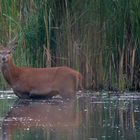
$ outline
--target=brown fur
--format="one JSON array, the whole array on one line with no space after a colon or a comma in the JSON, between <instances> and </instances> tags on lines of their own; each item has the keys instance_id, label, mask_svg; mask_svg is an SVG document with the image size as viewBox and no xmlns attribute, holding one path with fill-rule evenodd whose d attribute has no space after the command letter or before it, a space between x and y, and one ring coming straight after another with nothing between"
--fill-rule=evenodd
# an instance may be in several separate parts
<instances>
[{"instance_id":1,"label":"brown fur","mask_svg":"<svg viewBox=\"0 0 140 140\"><path fill-rule=\"evenodd\" d=\"M62 96L63 97L73 97L78 89L82 89L82 75L78 72L68 67L62 66L63 67L43 68L20 68L15 65L12 61L12 56L10 55L8 55L8 61L1 64L2 73L3 73L5 79L12 88L14 92L18 97L22 98L26 98L38 96L43 96L51 97L58 94Z\"/></svg>"}]
</instances>

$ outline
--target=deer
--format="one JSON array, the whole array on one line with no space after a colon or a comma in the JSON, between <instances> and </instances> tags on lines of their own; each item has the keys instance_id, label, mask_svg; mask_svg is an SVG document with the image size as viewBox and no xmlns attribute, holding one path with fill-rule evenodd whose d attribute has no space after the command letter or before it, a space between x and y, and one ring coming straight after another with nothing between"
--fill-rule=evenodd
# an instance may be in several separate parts
<instances>
[{"instance_id":1,"label":"deer","mask_svg":"<svg viewBox=\"0 0 140 140\"><path fill-rule=\"evenodd\" d=\"M2 46L0 48L1 73L2 72L4 78L13 90L14 94L20 98L36 98L41 97L51 98L54 96L59 95L63 98L70 98L75 96L76 95L76 91L84 89L83 88L83 78L81 74L77 71L71 68L66 66L62 66L45 68L22 67L20 67L16 66L13 60L13 54L16 50L17 44L13 43L11 43L5 46L6 47Z\"/></svg>"}]
</instances>

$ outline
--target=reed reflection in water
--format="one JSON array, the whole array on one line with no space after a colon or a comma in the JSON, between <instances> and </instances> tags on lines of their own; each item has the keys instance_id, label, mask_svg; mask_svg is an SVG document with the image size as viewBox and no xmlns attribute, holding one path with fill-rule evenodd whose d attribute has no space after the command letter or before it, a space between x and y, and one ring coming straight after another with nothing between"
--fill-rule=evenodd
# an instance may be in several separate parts
<instances>
[{"instance_id":1,"label":"reed reflection in water","mask_svg":"<svg viewBox=\"0 0 140 140\"><path fill-rule=\"evenodd\" d=\"M118 140L140 140L140 97L138 96L128 97L130 96L113 96L108 98L93 96L83 96L76 99L70 100L55 99L49 100L17 100L11 110L7 114L7 115L3 121L2 130L3 128L3 140L113 140L111 139Z\"/></svg>"}]
</instances>

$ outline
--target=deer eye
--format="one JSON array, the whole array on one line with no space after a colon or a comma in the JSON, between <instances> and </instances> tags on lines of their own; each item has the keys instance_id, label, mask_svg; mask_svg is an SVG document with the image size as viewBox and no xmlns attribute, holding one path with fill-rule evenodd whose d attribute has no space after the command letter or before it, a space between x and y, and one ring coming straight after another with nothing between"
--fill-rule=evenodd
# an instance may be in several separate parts
<instances>
[{"instance_id":1,"label":"deer eye","mask_svg":"<svg viewBox=\"0 0 140 140\"><path fill-rule=\"evenodd\" d=\"M6 52L9 54L12 52L10 51Z\"/></svg>"}]
</instances>

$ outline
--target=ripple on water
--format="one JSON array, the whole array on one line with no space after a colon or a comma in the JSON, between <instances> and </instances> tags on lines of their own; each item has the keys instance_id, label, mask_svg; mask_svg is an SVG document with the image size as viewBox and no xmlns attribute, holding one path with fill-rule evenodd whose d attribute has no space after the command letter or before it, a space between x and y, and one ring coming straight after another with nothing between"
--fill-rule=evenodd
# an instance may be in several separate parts
<instances>
[{"instance_id":1,"label":"ripple on water","mask_svg":"<svg viewBox=\"0 0 140 140\"><path fill-rule=\"evenodd\" d=\"M0 91L0 99L13 99L17 98L15 94L14 95L12 90L7 90L5 91Z\"/></svg>"}]
</instances>

